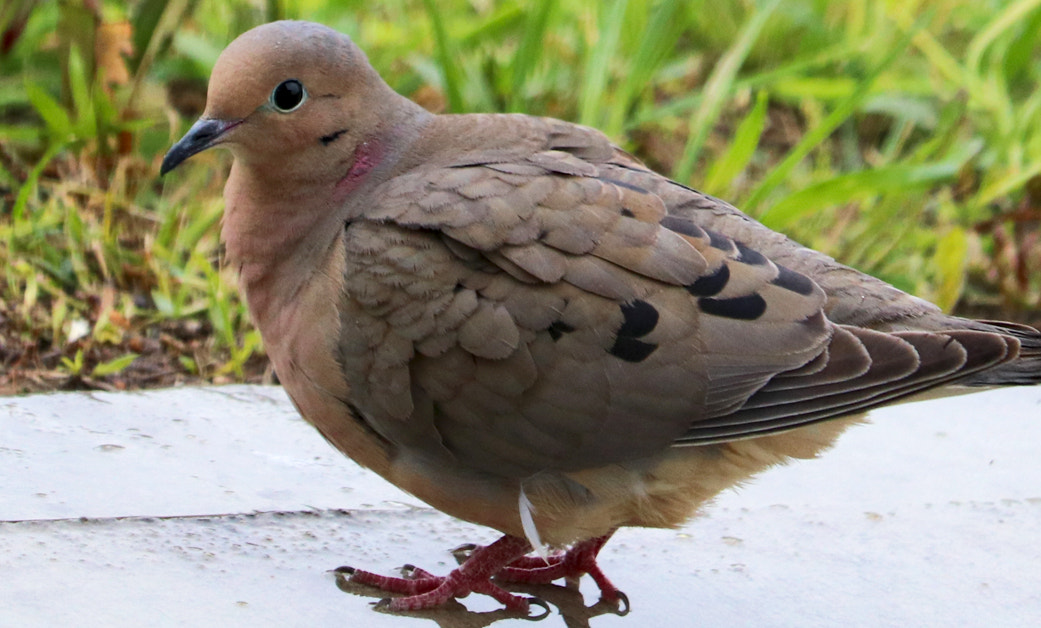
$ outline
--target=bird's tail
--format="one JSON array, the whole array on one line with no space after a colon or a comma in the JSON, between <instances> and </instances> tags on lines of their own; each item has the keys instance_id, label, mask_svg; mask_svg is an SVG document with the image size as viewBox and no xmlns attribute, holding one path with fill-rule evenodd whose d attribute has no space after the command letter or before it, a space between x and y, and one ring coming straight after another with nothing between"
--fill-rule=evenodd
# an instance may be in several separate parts
<instances>
[{"instance_id":1,"label":"bird's tail","mask_svg":"<svg viewBox=\"0 0 1041 628\"><path fill-rule=\"evenodd\" d=\"M970 376L958 383L967 385L976 386L1011 385L1029 385L1041 383L1041 331L1032 327L1015 323L996 321L970 321L972 329L1000 334L1015 339L1019 344L1018 356L998 366Z\"/></svg>"}]
</instances>

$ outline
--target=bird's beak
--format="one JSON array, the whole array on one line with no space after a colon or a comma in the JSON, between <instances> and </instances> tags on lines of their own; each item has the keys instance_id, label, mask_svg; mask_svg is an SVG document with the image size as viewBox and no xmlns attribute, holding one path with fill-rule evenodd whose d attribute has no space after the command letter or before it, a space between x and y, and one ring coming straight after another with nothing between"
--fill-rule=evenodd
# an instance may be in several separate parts
<instances>
[{"instance_id":1,"label":"bird's beak","mask_svg":"<svg viewBox=\"0 0 1041 628\"><path fill-rule=\"evenodd\" d=\"M162 162L160 170L160 176L164 175L195 154L213 146L219 142L221 137L228 131L239 124L242 120L225 120L214 118L200 118L179 141L174 144L166 154Z\"/></svg>"}]
</instances>

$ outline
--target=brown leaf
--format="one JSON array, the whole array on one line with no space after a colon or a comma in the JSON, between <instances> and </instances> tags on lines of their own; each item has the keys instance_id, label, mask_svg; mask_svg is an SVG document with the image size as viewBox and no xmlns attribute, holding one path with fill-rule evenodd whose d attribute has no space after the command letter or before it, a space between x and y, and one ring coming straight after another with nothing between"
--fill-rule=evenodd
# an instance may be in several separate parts
<instances>
[{"instance_id":1,"label":"brown leaf","mask_svg":"<svg viewBox=\"0 0 1041 628\"><path fill-rule=\"evenodd\" d=\"M96 31L95 46L95 55L96 69L106 88L110 88L115 85L126 85L130 79L129 70L126 63L126 58L133 54L132 29L130 22L124 22L101 23Z\"/></svg>"}]
</instances>

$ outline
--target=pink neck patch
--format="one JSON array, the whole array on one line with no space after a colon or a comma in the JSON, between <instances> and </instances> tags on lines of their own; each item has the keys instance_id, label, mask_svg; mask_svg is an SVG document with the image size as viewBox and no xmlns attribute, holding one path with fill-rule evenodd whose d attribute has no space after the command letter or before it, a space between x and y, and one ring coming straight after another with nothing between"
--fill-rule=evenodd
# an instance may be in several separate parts
<instances>
[{"instance_id":1,"label":"pink neck patch","mask_svg":"<svg viewBox=\"0 0 1041 628\"><path fill-rule=\"evenodd\" d=\"M347 173L337 182L335 195L337 200L341 200L358 187L364 178L382 159L382 144L375 140L365 140L355 149L353 162Z\"/></svg>"}]
</instances>

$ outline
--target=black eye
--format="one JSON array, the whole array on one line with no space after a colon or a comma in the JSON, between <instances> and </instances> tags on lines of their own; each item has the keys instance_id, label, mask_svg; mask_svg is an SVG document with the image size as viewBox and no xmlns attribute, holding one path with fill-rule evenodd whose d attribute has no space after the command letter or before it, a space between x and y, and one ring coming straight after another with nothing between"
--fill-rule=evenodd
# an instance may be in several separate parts
<instances>
[{"instance_id":1,"label":"black eye","mask_svg":"<svg viewBox=\"0 0 1041 628\"><path fill-rule=\"evenodd\" d=\"M300 106L306 98L306 92L302 84L297 79L289 79L279 84L273 91L270 98L271 102L278 111L285 113L291 112Z\"/></svg>"}]
</instances>

